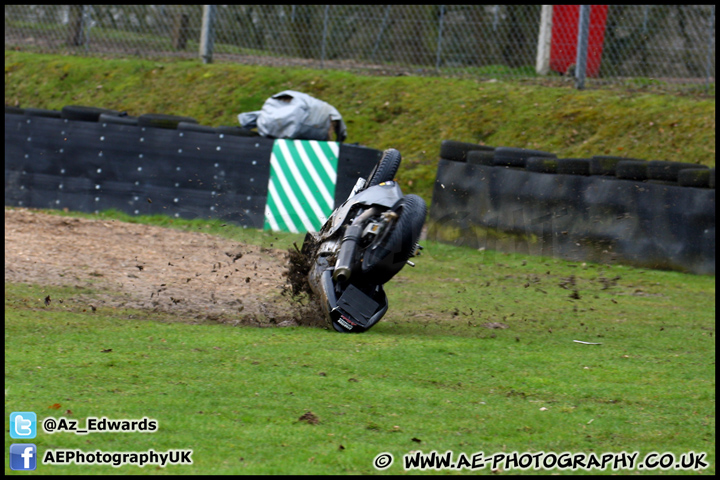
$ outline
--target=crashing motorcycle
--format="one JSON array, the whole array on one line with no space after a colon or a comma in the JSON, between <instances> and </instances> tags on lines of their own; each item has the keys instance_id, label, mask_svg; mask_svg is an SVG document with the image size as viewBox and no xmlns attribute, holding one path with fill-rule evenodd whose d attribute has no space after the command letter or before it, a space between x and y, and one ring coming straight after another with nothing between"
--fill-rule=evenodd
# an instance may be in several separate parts
<instances>
[{"instance_id":1,"label":"crashing motorcycle","mask_svg":"<svg viewBox=\"0 0 720 480\"><path fill-rule=\"evenodd\" d=\"M333 212L319 232L308 232L300 252L308 261L307 283L319 300L326 319L336 331L357 333L366 331L378 323L388 310L388 300L383 286L406 265L415 266L410 259L418 255L422 247L418 243L428 208L423 199L414 194L404 195L394 179L400 165L401 155L396 149L387 149L367 179L359 178L346 201Z\"/></svg>"}]
</instances>

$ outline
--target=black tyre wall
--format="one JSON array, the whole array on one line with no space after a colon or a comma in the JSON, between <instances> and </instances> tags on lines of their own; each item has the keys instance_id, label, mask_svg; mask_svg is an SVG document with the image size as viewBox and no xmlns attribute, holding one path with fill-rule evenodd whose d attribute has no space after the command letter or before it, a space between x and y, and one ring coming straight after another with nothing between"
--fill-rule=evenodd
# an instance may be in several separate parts
<instances>
[{"instance_id":1,"label":"black tyre wall","mask_svg":"<svg viewBox=\"0 0 720 480\"><path fill-rule=\"evenodd\" d=\"M494 151L494 147L465 142L450 140L445 140L441 142L440 154L440 158L461 162L466 162L468 158L468 154L473 151Z\"/></svg>"},{"instance_id":2,"label":"black tyre wall","mask_svg":"<svg viewBox=\"0 0 720 480\"><path fill-rule=\"evenodd\" d=\"M39 108L24 108L23 113L28 116L34 116L52 118L61 118L61 112L56 110L52 110Z\"/></svg>"},{"instance_id":3,"label":"black tyre wall","mask_svg":"<svg viewBox=\"0 0 720 480\"><path fill-rule=\"evenodd\" d=\"M114 124L131 125L138 126L138 118L131 116L118 116L111 114L101 113L97 122Z\"/></svg>"},{"instance_id":4,"label":"black tyre wall","mask_svg":"<svg viewBox=\"0 0 720 480\"><path fill-rule=\"evenodd\" d=\"M467 152L467 164L488 165L493 165L494 155L493 151L478 150L475 150Z\"/></svg>"},{"instance_id":5,"label":"black tyre wall","mask_svg":"<svg viewBox=\"0 0 720 480\"><path fill-rule=\"evenodd\" d=\"M709 167L690 163L681 162L659 161L655 160L647 163L648 179L674 182L678 181L678 174L681 170L689 168L707 168Z\"/></svg>"},{"instance_id":6,"label":"black tyre wall","mask_svg":"<svg viewBox=\"0 0 720 480\"><path fill-rule=\"evenodd\" d=\"M193 123L198 123L194 118L181 116L149 113L151 114L147 114L141 115L138 122L139 126L172 129L176 129L180 122Z\"/></svg>"},{"instance_id":7,"label":"black tyre wall","mask_svg":"<svg viewBox=\"0 0 720 480\"><path fill-rule=\"evenodd\" d=\"M177 130L181 130L190 131L210 133L215 134L215 128L210 126L197 124L198 123L184 122L179 122L177 125Z\"/></svg>"},{"instance_id":8,"label":"black tyre wall","mask_svg":"<svg viewBox=\"0 0 720 480\"><path fill-rule=\"evenodd\" d=\"M68 105L63 107L61 111L61 117L70 120L90 121L94 122L98 121L101 114L117 116L121 115L120 111L109 109L87 106Z\"/></svg>"},{"instance_id":9,"label":"black tyre wall","mask_svg":"<svg viewBox=\"0 0 720 480\"><path fill-rule=\"evenodd\" d=\"M98 122L79 121L60 118L62 112L41 110L39 116L32 115L38 109L5 114L5 205L38 208L65 208L76 211L91 212L112 208L134 215L162 214L184 218L217 218L253 228L263 228L273 140L261 137L247 137L139 127L136 118L101 114ZM342 143L339 147L337 178L333 200L337 206L346 200L358 177L366 175L383 153L379 150Z\"/></svg>"},{"instance_id":10,"label":"black tyre wall","mask_svg":"<svg viewBox=\"0 0 720 480\"><path fill-rule=\"evenodd\" d=\"M590 175L590 159L571 158L557 159L557 173L561 174L582 175L586 176Z\"/></svg>"},{"instance_id":11,"label":"black tyre wall","mask_svg":"<svg viewBox=\"0 0 720 480\"><path fill-rule=\"evenodd\" d=\"M519 148L507 147L499 147L495 149L494 162L494 166L502 166L509 167L524 168L526 164L526 160L531 157L539 157L556 158L556 155L552 153L543 151Z\"/></svg>"},{"instance_id":12,"label":"black tyre wall","mask_svg":"<svg viewBox=\"0 0 720 480\"><path fill-rule=\"evenodd\" d=\"M616 168L616 177L620 179L633 180L640 181L648 179L648 169L647 171L648 162L642 161L635 161L625 160L617 163Z\"/></svg>"},{"instance_id":13,"label":"black tyre wall","mask_svg":"<svg viewBox=\"0 0 720 480\"><path fill-rule=\"evenodd\" d=\"M678 184L681 186L704 188L709 188L710 184L710 170L706 168L697 168L693 169L687 168L688 169L683 169L678 172Z\"/></svg>"},{"instance_id":14,"label":"black tyre wall","mask_svg":"<svg viewBox=\"0 0 720 480\"><path fill-rule=\"evenodd\" d=\"M219 134L239 136L250 137L255 137L260 136L258 132L251 130L238 126L220 126L215 128L215 132Z\"/></svg>"},{"instance_id":15,"label":"black tyre wall","mask_svg":"<svg viewBox=\"0 0 720 480\"><path fill-rule=\"evenodd\" d=\"M621 161L644 161L641 159L627 157L604 155L596 155L590 158L590 175L603 175L616 176L616 165Z\"/></svg>"},{"instance_id":16,"label":"black tyre wall","mask_svg":"<svg viewBox=\"0 0 720 480\"><path fill-rule=\"evenodd\" d=\"M578 261L631 264L645 268L671 269L702 274L715 274L715 205L714 190L707 188L694 188L595 176L545 174L530 171L465 164L441 160L435 184L428 228L428 239L485 250L485 261L493 262L497 251L555 257Z\"/></svg>"},{"instance_id":17,"label":"black tyre wall","mask_svg":"<svg viewBox=\"0 0 720 480\"><path fill-rule=\"evenodd\" d=\"M545 157L531 157L526 160L526 170L533 172L544 173L557 173L558 167L558 161L559 160Z\"/></svg>"}]
</instances>

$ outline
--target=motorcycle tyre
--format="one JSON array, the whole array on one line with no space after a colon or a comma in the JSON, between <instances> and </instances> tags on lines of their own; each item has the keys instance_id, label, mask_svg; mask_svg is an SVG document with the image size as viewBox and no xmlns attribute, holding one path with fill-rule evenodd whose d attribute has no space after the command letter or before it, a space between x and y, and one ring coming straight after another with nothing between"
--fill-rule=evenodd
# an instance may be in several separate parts
<instances>
[{"instance_id":1,"label":"motorcycle tyre","mask_svg":"<svg viewBox=\"0 0 720 480\"><path fill-rule=\"evenodd\" d=\"M424 200L419 196L411 194L403 197L392 210L401 209L398 219L388 228L392 229L385 234L382 243L366 250L362 263L362 272L363 280L368 283L382 285L388 281L403 268L409 258L413 255L415 247L420 237L427 213L427 208Z\"/></svg>"},{"instance_id":2,"label":"motorcycle tyre","mask_svg":"<svg viewBox=\"0 0 720 480\"><path fill-rule=\"evenodd\" d=\"M385 182L393 180L399 168L401 161L401 155L399 151L395 149L389 149L384 152L382 157L371 173L366 183L367 188L378 185Z\"/></svg>"}]
</instances>

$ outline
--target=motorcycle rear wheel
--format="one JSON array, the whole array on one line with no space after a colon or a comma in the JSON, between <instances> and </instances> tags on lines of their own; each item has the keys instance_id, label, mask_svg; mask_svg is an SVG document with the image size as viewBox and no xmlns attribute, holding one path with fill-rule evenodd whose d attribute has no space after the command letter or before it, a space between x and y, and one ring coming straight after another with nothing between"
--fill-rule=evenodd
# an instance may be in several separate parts
<instances>
[{"instance_id":1,"label":"motorcycle rear wheel","mask_svg":"<svg viewBox=\"0 0 720 480\"><path fill-rule=\"evenodd\" d=\"M425 201L419 196L411 194L403 197L392 210L399 214L397 219L387 227L387 231L383 232L375 244L371 244L364 253L362 263L362 270L364 281L373 284L384 284L400 271L413 254L424 224L427 212Z\"/></svg>"}]
</instances>

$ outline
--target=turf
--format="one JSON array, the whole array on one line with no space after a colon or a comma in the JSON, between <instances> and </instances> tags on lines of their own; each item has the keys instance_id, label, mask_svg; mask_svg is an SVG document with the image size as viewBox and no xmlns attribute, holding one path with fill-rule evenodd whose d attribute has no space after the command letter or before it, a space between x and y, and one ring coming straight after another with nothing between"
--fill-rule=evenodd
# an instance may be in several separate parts
<instances>
[{"instance_id":1,"label":"turf","mask_svg":"<svg viewBox=\"0 0 720 480\"><path fill-rule=\"evenodd\" d=\"M374 329L364 335L344 335L316 328L253 328L211 324L193 325L150 313L100 307L94 312L71 302L74 290L6 284L6 347L5 352L6 422L11 411L34 411L44 417L138 419L146 416L160 422L156 433L100 434L41 433L35 441L41 454L51 448L114 451L193 449L193 465L160 467L40 466L37 473L66 474L142 473L193 474L375 474L372 461L379 452L392 452L396 462L386 473L402 473L401 457L411 451L496 452L641 452L708 452L709 474L715 470L715 277L591 264L467 249L429 242L414 269L406 268L387 285L391 311ZM252 231L226 226L221 233L252 241ZM278 247L289 247L296 237L272 237ZM179 220L174 227L197 228L199 223ZM48 305L42 300L49 294L55 300Z\"/></svg>"},{"instance_id":2,"label":"turf","mask_svg":"<svg viewBox=\"0 0 720 480\"><path fill-rule=\"evenodd\" d=\"M168 474L376 474L372 461L379 452L392 452L396 462L385 473L402 473L401 456L411 451L510 452L708 452L709 473L715 473L715 277L710 277L479 251L429 242L415 269L405 268L388 286L390 313L366 335L342 335L314 328L257 329L185 322L147 312L98 308L95 312L68 301L45 304L43 298L70 299L79 291L13 284L5 286L5 390L6 432L11 411L35 411L39 417L158 419L157 433L39 435L35 441L41 454L51 448L115 451L193 449L193 465L164 467L39 466L37 474L163 473ZM641 89L587 89L462 78L369 77L338 71L222 64L203 65L196 61L87 58L5 52L5 104L57 109L70 104L114 108L135 115L152 112L192 116L205 125L235 125L237 113L259 109L266 97L285 89L301 90L337 106L348 125L349 140L379 149L398 148L404 158L399 180L405 193L418 193L430 202L441 139L550 150L565 158L603 154L715 164L715 97L657 94ZM302 238L244 230L217 222L193 223L159 218L134 220L212 233L285 249Z\"/></svg>"}]
</instances>

